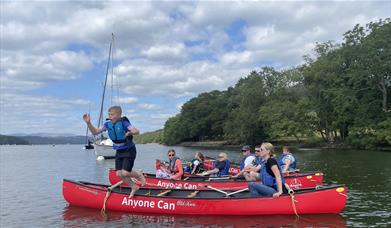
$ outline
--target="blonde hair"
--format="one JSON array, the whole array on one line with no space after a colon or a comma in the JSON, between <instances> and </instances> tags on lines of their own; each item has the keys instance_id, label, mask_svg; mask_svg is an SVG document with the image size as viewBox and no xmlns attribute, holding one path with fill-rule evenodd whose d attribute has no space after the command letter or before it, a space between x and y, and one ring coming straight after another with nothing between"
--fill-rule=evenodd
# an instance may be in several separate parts
<instances>
[{"instance_id":1,"label":"blonde hair","mask_svg":"<svg viewBox=\"0 0 391 228\"><path fill-rule=\"evenodd\" d=\"M224 158L224 160L227 160L228 158L226 153L222 152L218 155Z\"/></svg>"},{"instance_id":2,"label":"blonde hair","mask_svg":"<svg viewBox=\"0 0 391 228\"><path fill-rule=\"evenodd\" d=\"M265 142L266 143L262 143L262 147L263 145L267 151L268 151L270 156L273 156L274 152L274 147L271 143Z\"/></svg>"},{"instance_id":3,"label":"blonde hair","mask_svg":"<svg viewBox=\"0 0 391 228\"><path fill-rule=\"evenodd\" d=\"M122 114L122 108L119 106L113 106L109 108L108 110L109 112L112 111L116 111L120 113L118 114Z\"/></svg>"}]
</instances>

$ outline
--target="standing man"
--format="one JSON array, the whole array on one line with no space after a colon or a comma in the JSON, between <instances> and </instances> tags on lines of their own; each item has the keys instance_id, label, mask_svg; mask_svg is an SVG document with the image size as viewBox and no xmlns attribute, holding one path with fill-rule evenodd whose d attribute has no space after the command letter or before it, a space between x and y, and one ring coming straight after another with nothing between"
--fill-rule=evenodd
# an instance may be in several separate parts
<instances>
[{"instance_id":1,"label":"standing man","mask_svg":"<svg viewBox=\"0 0 391 228\"><path fill-rule=\"evenodd\" d=\"M109 120L105 122L102 128L97 128L92 125L90 116L87 113L83 115L83 118L86 123L92 134L96 135L104 131L108 131L108 135L113 142L113 149L116 150L115 163L116 175L125 183L129 185L133 189L128 197L133 197L135 193L140 187L131 179L136 177L141 183L141 185L145 185L146 181L142 173L132 170L136 156L136 149L135 145L133 141L133 135L139 134L139 130L132 125L126 117L122 117L122 110L120 106L113 106L109 108L108 113Z\"/></svg>"}]
</instances>

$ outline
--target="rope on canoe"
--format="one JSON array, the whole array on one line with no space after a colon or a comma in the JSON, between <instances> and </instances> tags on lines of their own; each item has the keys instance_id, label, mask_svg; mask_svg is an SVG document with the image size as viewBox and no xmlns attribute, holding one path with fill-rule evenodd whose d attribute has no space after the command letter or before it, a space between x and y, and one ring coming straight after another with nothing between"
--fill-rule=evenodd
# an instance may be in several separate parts
<instances>
[{"instance_id":1,"label":"rope on canoe","mask_svg":"<svg viewBox=\"0 0 391 228\"><path fill-rule=\"evenodd\" d=\"M122 181L120 181L115 184L107 188L106 194L103 204L101 211L101 215L105 218L107 217L106 212L106 204L109 197L113 189L119 186L124 182Z\"/></svg>"},{"instance_id":2,"label":"rope on canoe","mask_svg":"<svg viewBox=\"0 0 391 228\"><path fill-rule=\"evenodd\" d=\"M290 195L291 199L292 207L297 218L299 218L299 215L298 215L295 203L294 195L294 191L290 188L288 184L285 183L285 186L288 190L288 194Z\"/></svg>"}]
</instances>

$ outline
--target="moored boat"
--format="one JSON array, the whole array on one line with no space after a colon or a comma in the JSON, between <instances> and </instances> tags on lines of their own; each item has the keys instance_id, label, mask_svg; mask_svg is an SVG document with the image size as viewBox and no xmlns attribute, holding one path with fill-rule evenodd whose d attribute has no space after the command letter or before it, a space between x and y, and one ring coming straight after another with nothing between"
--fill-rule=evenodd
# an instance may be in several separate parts
<instances>
[{"instance_id":1,"label":"moored boat","mask_svg":"<svg viewBox=\"0 0 391 228\"><path fill-rule=\"evenodd\" d=\"M63 179L63 195L65 200L71 205L91 208L102 209L104 205L106 210L121 211L132 213L184 214L235 215L251 215L274 214L334 214L339 213L345 208L347 195L347 191L346 187L342 185L336 186L322 187L318 189L306 190L298 190L294 195L294 200L288 195L283 195L277 198L269 197L251 197L249 191L238 191L234 192L230 191L195 190L174 190L143 188L139 190L133 198L129 198L130 188L126 187L119 187L112 189L110 196L106 194L109 186L106 185Z\"/></svg>"},{"instance_id":2,"label":"moored boat","mask_svg":"<svg viewBox=\"0 0 391 228\"><path fill-rule=\"evenodd\" d=\"M163 179L158 178L153 174L144 174L146 179L147 183L144 187L153 188L180 189L187 189L202 190L209 189L205 185L221 189L234 190L241 189L247 187L249 182L243 179L231 179L228 177L215 178L211 177L191 176L187 176L181 180L177 180ZM285 182L293 189L300 189L313 188L322 185L323 178L323 174L319 173L296 173L293 175L285 177ZM109 180L112 185L120 181L121 180L117 177L114 169L109 169Z\"/></svg>"},{"instance_id":3,"label":"moored boat","mask_svg":"<svg viewBox=\"0 0 391 228\"><path fill-rule=\"evenodd\" d=\"M113 148L113 144L111 140L110 139L106 139L104 140L98 141L94 143L94 149L96 157L102 156L107 159L108 158L114 158L116 153L116 152Z\"/></svg>"}]
</instances>

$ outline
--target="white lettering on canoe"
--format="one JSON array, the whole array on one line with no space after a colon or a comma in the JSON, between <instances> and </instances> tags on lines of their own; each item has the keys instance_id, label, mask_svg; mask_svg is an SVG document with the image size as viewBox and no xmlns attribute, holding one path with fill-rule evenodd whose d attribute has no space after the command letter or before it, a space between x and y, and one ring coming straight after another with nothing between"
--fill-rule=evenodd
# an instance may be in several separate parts
<instances>
[{"instance_id":1,"label":"white lettering on canoe","mask_svg":"<svg viewBox=\"0 0 391 228\"><path fill-rule=\"evenodd\" d=\"M186 200L178 200L177 203L178 206L195 207L196 206L194 202Z\"/></svg>"},{"instance_id":2,"label":"white lettering on canoe","mask_svg":"<svg viewBox=\"0 0 391 228\"><path fill-rule=\"evenodd\" d=\"M289 185L290 188L294 189L298 189L302 187L302 184L300 180L296 178L294 178Z\"/></svg>"},{"instance_id":3,"label":"white lettering on canoe","mask_svg":"<svg viewBox=\"0 0 391 228\"><path fill-rule=\"evenodd\" d=\"M142 200L135 199L126 197L124 197L122 203L122 205L128 206L132 208L137 208L135 207L142 208L155 208L156 205L154 201ZM163 200L159 200L157 203L157 207L160 209L169 210L175 210L175 204L166 202Z\"/></svg>"},{"instance_id":4,"label":"white lettering on canoe","mask_svg":"<svg viewBox=\"0 0 391 228\"><path fill-rule=\"evenodd\" d=\"M157 204L159 209L174 210L175 210L175 204L173 203L169 203L162 201L164 200L159 200Z\"/></svg>"},{"instance_id":5,"label":"white lettering on canoe","mask_svg":"<svg viewBox=\"0 0 391 228\"><path fill-rule=\"evenodd\" d=\"M159 180L157 184L157 186L167 189L183 189L196 190L198 186L197 185L186 182L184 184L180 183L177 183L169 181Z\"/></svg>"}]
</instances>

